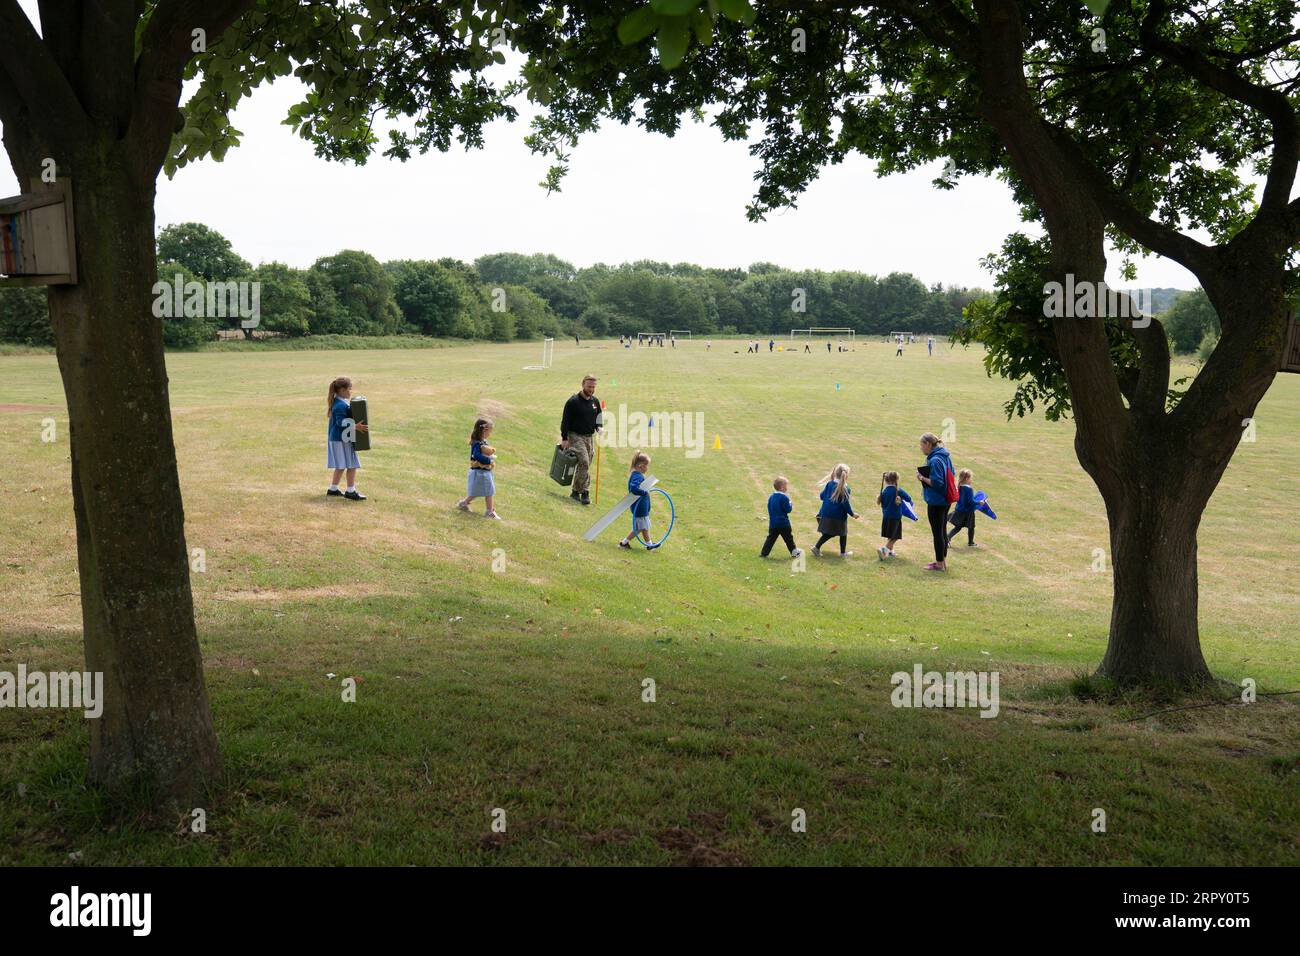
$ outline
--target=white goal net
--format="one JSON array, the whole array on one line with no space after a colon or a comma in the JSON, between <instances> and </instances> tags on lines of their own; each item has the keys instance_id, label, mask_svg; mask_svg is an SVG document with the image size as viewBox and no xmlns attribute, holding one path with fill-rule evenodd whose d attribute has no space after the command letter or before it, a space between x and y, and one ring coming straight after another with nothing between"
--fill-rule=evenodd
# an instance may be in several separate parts
<instances>
[{"instance_id":1,"label":"white goal net","mask_svg":"<svg viewBox=\"0 0 1300 956\"><path fill-rule=\"evenodd\" d=\"M553 366L554 338L544 338L543 342L542 357L541 364L525 366L523 370L545 370Z\"/></svg>"}]
</instances>

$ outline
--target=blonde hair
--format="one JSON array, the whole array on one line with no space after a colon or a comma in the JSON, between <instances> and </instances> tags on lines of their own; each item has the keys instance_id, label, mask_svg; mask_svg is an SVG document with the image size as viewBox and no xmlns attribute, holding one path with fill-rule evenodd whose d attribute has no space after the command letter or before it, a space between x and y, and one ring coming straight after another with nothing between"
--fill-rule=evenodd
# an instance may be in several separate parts
<instances>
[{"instance_id":1,"label":"blonde hair","mask_svg":"<svg viewBox=\"0 0 1300 956\"><path fill-rule=\"evenodd\" d=\"M961 485L970 484L973 478L973 474L970 469L962 468L958 474L958 484Z\"/></svg>"},{"instance_id":2,"label":"blonde hair","mask_svg":"<svg viewBox=\"0 0 1300 956\"><path fill-rule=\"evenodd\" d=\"M340 376L331 382L328 392L327 401L327 418L331 415L334 402L338 391L342 389L350 389L352 386L352 380L345 376Z\"/></svg>"},{"instance_id":3,"label":"blonde hair","mask_svg":"<svg viewBox=\"0 0 1300 956\"><path fill-rule=\"evenodd\" d=\"M788 481L785 476L777 475L773 482L773 488L777 491L781 491L783 486L788 486Z\"/></svg>"},{"instance_id":4,"label":"blonde hair","mask_svg":"<svg viewBox=\"0 0 1300 956\"><path fill-rule=\"evenodd\" d=\"M651 461L650 456L639 450L634 455L631 464L631 470L635 470L641 464L649 465Z\"/></svg>"},{"instance_id":5,"label":"blonde hair","mask_svg":"<svg viewBox=\"0 0 1300 956\"><path fill-rule=\"evenodd\" d=\"M920 441L929 445L932 449L943 445L942 441L939 437L932 433L927 432L920 436Z\"/></svg>"},{"instance_id":6,"label":"blonde hair","mask_svg":"<svg viewBox=\"0 0 1300 956\"><path fill-rule=\"evenodd\" d=\"M823 486L834 481L837 485L836 489L832 494L832 500L843 501L848 497L846 482L850 472L849 466L844 463L838 463L830 473L818 482L819 486Z\"/></svg>"}]
</instances>

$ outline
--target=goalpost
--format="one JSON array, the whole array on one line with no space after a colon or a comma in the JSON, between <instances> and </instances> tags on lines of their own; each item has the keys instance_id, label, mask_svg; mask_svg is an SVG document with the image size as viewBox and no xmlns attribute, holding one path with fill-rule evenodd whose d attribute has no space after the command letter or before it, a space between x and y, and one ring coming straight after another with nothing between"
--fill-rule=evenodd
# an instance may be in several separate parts
<instances>
[{"instance_id":1,"label":"goalpost","mask_svg":"<svg viewBox=\"0 0 1300 956\"><path fill-rule=\"evenodd\" d=\"M539 365L524 366L524 370L545 370L553 366L554 339L549 337L543 339L543 348L542 363Z\"/></svg>"},{"instance_id":2,"label":"goalpost","mask_svg":"<svg viewBox=\"0 0 1300 956\"><path fill-rule=\"evenodd\" d=\"M684 336L691 340L692 334L691 330L669 330L669 336L673 338L680 336Z\"/></svg>"},{"instance_id":3,"label":"goalpost","mask_svg":"<svg viewBox=\"0 0 1300 956\"><path fill-rule=\"evenodd\" d=\"M638 345L644 345L648 343L651 345L663 345L667 337L667 333L650 332L644 332L637 335Z\"/></svg>"}]
</instances>

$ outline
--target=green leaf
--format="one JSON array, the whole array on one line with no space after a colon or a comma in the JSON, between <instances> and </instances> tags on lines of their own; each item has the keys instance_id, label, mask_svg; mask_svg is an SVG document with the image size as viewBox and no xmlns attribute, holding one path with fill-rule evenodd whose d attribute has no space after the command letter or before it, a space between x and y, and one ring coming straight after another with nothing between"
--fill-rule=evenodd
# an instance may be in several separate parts
<instances>
[{"instance_id":1,"label":"green leaf","mask_svg":"<svg viewBox=\"0 0 1300 956\"><path fill-rule=\"evenodd\" d=\"M679 16L694 12L699 7L699 0L651 0L650 4L654 11L662 15L673 16Z\"/></svg>"},{"instance_id":2,"label":"green leaf","mask_svg":"<svg viewBox=\"0 0 1300 956\"><path fill-rule=\"evenodd\" d=\"M713 22L711 17L706 11L700 11L693 15L693 26L696 37L701 46L709 46L713 41Z\"/></svg>"},{"instance_id":3,"label":"green leaf","mask_svg":"<svg viewBox=\"0 0 1300 956\"><path fill-rule=\"evenodd\" d=\"M639 42L654 33L659 24L659 17L652 8L647 6L637 9L625 17L620 23L617 29L618 40L625 45L629 45Z\"/></svg>"},{"instance_id":4,"label":"green leaf","mask_svg":"<svg viewBox=\"0 0 1300 956\"><path fill-rule=\"evenodd\" d=\"M685 17L663 18L657 34L657 44L661 66L667 70L672 70L682 63L689 44L690 37L689 20Z\"/></svg>"},{"instance_id":5,"label":"green leaf","mask_svg":"<svg viewBox=\"0 0 1300 956\"><path fill-rule=\"evenodd\" d=\"M1110 0L1085 0L1087 6L1096 16L1100 17L1104 14L1109 4Z\"/></svg>"},{"instance_id":6,"label":"green leaf","mask_svg":"<svg viewBox=\"0 0 1300 956\"><path fill-rule=\"evenodd\" d=\"M724 15L730 19L747 24L753 23L756 13L747 0L718 0L718 7Z\"/></svg>"}]
</instances>

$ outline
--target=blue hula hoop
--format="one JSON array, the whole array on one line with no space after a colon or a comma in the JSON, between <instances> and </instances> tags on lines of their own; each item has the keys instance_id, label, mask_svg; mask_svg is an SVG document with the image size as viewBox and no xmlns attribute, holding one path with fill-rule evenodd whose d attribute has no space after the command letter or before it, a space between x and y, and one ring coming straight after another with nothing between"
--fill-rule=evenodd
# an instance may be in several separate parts
<instances>
[{"instance_id":1,"label":"blue hula hoop","mask_svg":"<svg viewBox=\"0 0 1300 956\"><path fill-rule=\"evenodd\" d=\"M653 494L657 493L663 495L667 500L670 511L670 521L668 526L659 540L647 545L638 533L636 540L642 544L647 550L659 548L669 536L675 523L675 508L672 500L668 493L657 487L651 489L649 493Z\"/></svg>"}]
</instances>

